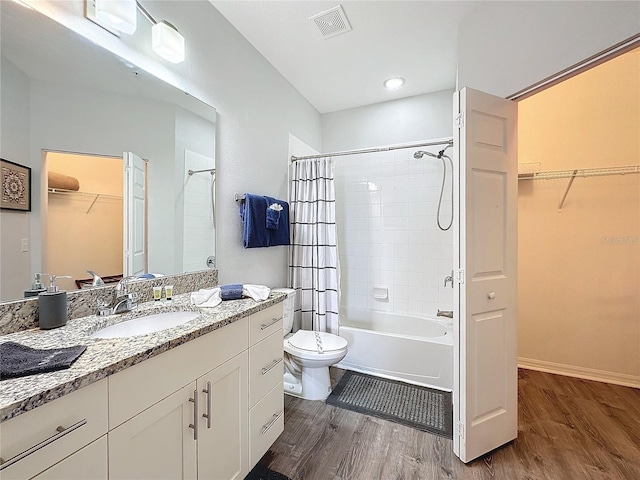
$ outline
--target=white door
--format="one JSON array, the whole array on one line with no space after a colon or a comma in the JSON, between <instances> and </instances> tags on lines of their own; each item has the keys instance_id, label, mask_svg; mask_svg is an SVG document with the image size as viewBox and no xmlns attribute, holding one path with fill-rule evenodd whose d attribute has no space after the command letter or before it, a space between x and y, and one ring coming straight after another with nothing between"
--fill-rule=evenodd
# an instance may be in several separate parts
<instances>
[{"instance_id":1,"label":"white door","mask_svg":"<svg viewBox=\"0 0 640 480\"><path fill-rule=\"evenodd\" d=\"M242 480L249 473L248 448L248 393L247 389L248 353L243 352L197 380L197 387L200 397L199 433L198 440L198 479Z\"/></svg>"},{"instance_id":2,"label":"white door","mask_svg":"<svg viewBox=\"0 0 640 480\"><path fill-rule=\"evenodd\" d=\"M196 442L193 429L189 426L194 424L195 410L194 403L190 401L194 395L195 383L192 382L112 430L108 434L108 451L109 479L125 480L193 479L197 478L197 463Z\"/></svg>"},{"instance_id":3,"label":"white door","mask_svg":"<svg viewBox=\"0 0 640 480\"><path fill-rule=\"evenodd\" d=\"M123 152L124 166L124 276L137 275L148 271L147 229L146 202L146 161L131 152Z\"/></svg>"},{"instance_id":4,"label":"white door","mask_svg":"<svg viewBox=\"0 0 640 480\"><path fill-rule=\"evenodd\" d=\"M517 218L517 103L467 88L463 88L453 96L457 128L457 163L459 170L456 199L458 215L454 237L458 242L455 266L458 271L458 284L454 297L458 317L455 322L454 363L454 451L463 462L468 462L516 438L517 434L517 341L516 318Z\"/></svg>"}]
</instances>

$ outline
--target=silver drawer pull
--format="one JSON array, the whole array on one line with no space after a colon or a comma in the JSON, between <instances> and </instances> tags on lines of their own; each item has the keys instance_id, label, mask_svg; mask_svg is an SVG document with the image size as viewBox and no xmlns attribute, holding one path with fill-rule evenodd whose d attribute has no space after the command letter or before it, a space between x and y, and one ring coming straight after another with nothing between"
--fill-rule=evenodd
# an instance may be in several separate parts
<instances>
[{"instance_id":1,"label":"silver drawer pull","mask_svg":"<svg viewBox=\"0 0 640 480\"><path fill-rule=\"evenodd\" d=\"M261 432L264 436L270 429L284 413L284 410L281 411L275 414L273 414L272 420L267 424L262 427L262 428Z\"/></svg>"},{"instance_id":2,"label":"silver drawer pull","mask_svg":"<svg viewBox=\"0 0 640 480\"><path fill-rule=\"evenodd\" d=\"M271 370L277 365L282 362L282 360L284 359L280 358L275 360L267 367L265 367L261 369L261 374L264 375L268 373Z\"/></svg>"},{"instance_id":3,"label":"silver drawer pull","mask_svg":"<svg viewBox=\"0 0 640 480\"><path fill-rule=\"evenodd\" d=\"M0 464L0 470L2 470L21 460L70 433L83 426L88 422L84 419L66 428L60 426L56 429L58 433L31 447L30 448Z\"/></svg>"},{"instance_id":4,"label":"silver drawer pull","mask_svg":"<svg viewBox=\"0 0 640 480\"><path fill-rule=\"evenodd\" d=\"M278 317L280 318L273 318L271 322L267 324L261 324L261 330L264 330L273 325L281 320L282 320L283 317Z\"/></svg>"}]
</instances>

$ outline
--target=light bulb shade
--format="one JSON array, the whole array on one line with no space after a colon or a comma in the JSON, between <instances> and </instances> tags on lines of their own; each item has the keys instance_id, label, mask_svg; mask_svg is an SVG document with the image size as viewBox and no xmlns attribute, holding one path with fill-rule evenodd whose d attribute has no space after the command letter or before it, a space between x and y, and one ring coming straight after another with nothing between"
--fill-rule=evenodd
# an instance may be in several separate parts
<instances>
[{"instance_id":1,"label":"light bulb shade","mask_svg":"<svg viewBox=\"0 0 640 480\"><path fill-rule=\"evenodd\" d=\"M152 48L154 52L171 63L179 63L185 60L185 41L183 36L171 25L164 21L160 21L152 27Z\"/></svg>"},{"instance_id":2,"label":"light bulb shade","mask_svg":"<svg viewBox=\"0 0 640 480\"><path fill-rule=\"evenodd\" d=\"M136 31L137 25L137 11L136 0L95 0L95 12L96 18L99 22L103 23L112 28L127 34L132 34Z\"/></svg>"}]
</instances>

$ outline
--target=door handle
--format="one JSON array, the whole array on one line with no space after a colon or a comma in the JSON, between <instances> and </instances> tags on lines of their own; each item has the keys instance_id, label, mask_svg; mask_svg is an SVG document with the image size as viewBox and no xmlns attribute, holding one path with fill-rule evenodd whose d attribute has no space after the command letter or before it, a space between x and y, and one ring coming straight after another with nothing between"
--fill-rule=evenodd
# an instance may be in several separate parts
<instances>
[{"instance_id":1,"label":"door handle","mask_svg":"<svg viewBox=\"0 0 640 480\"><path fill-rule=\"evenodd\" d=\"M189 428L192 428L194 431L194 440L198 441L197 440L198 436L198 392L196 388L193 393L193 398L189 398L189 401L193 403L194 407L193 424L189 424Z\"/></svg>"},{"instance_id":2,"label":"door handle","mask_svg":"<svg viewBox=\"0 0 640 480\"><path fill-rule=\"evenodd\" d=\"M496 295L495 292L491 291L493 292L489 292L487 296L489 300L490 299L495 299Z\"/></svg>"},{"instance_id":3,"label":"door handle","mask_svg":"<svg viewBox=\"0 0 640 480\"><path fill-rule=\"evenodd\" d=\"M203 392L207 394L207 397L206 414L201 415L207 419L207 428L210 429L211 427L211 383L209 380L207 383L207 388L202 390Z\"/></svg>"}]
</instances>

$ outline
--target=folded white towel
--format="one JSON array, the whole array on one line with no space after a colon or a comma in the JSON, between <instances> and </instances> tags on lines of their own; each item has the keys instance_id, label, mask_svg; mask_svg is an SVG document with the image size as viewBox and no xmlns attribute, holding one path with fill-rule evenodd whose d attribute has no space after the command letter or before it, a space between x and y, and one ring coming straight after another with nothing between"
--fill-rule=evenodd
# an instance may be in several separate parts
<instances>
[{"instance_id":1,"label":"folded white towel","mask_svg":"<svg viewBox=\"0 0 640 480\"><path fill-rule=\"evenodd\" d=\"M206 307L210 308L215 307L222 302L221 295L220 296L221 289L218 287L211 289L201 289L196 292L191 292L191 302L195 305L201 307Z\"/></svg>"},{"instance_id":2,"label":"folded white towel","mask_svg":"<svg viewBox=\"0 0 640 480\"><path fill-rule=\"evenodd\" d=\"M270 288L266 286L262 285L243 284L243 295L250 297L255 301L262 301L267 299L270 293Z\"/></svg>"}]
</instances>

